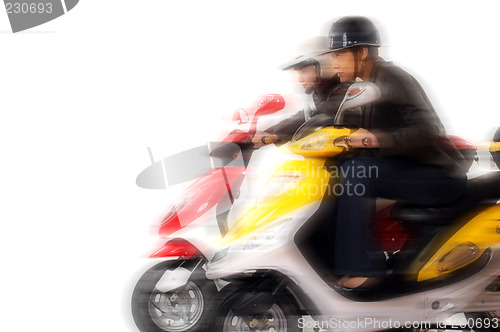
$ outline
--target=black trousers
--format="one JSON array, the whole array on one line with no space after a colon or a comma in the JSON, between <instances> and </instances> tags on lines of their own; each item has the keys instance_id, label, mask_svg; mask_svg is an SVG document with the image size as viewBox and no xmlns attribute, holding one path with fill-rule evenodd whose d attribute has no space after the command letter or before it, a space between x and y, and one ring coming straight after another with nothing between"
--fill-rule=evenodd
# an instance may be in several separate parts
<instances>
[{"instance_id":1,"label":"black trousers","mask_svg":"<svg viewBox=\"0 0 500 332\"><path fill-rule=\"evenodd\" d=\"M417 163L409 160L384 158L359 157L355 158L344 159L337 169L331 169L332 174L336 173L342 181L330 189L338 196L336 200L337 210L334 240L334 261L336 273L362 277L382 277L386 275L386 256L376 243L375 236L375 224L376 210L375 201L377 197L409 202L415 204L431 206L443 205L458 199L465 192L467 181L465 174L461 178L451 177L439 167Z\"/></svg>"}]
</instances>

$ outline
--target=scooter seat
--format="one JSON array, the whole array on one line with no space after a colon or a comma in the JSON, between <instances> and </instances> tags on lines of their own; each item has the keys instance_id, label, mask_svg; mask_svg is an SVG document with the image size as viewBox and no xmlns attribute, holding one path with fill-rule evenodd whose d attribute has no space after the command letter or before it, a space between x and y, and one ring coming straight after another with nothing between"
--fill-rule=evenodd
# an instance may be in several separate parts
<instances>
[{"instance_id":1,"label":"scooter seat","mask_svg":"<svg viewBox=\"0 0 500 332\"><path fill-rule=\"evenodd\" d=\"M468 180L466 192L458 200L446 205L440 206L424 206L402 202L396 202L392 208L390 214L391 218L395 220L412 223L421 223L428 224L445 225L453 223L456 219L467 213L471 213L477 209L488 205L495 204L500 198L500 172L496 171Z\"/></svg>"}]
</instances>

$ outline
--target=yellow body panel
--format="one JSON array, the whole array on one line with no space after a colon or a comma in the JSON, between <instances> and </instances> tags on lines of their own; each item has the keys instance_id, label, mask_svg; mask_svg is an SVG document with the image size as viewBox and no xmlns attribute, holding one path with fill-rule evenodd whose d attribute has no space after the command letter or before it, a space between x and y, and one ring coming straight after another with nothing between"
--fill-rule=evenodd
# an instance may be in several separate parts
<instances>
[{"instance_id":1,"label":"yellow body panel","mask_svg":"<svg viewBox=\"0 0 500 332\"><path fill-rule=\"evenodd\" d=\"M339 154L346 149L343 147L338 147L333 144L333 142L336 138L350 135L351 131L350 129L344 128L326 127L318 130L312 134L305 137L297 141L290 144L289 148L292 153L300 155L307 157L314 157L327 158ZM319 149L307 150L305 147L308 142L321 141L322 143L324 139L323 147Z\"/></svg>"},{"instance_id":2,"label":"yellow body panel","mask_svg":"<svg viewBox=\"0 0 500 332\"><path fill-rule=\"evenodd\" d=\"M489 151L493 152L500 151L500 142L493 142L490 144Z\"/></svg>"},{"instance_id":3,"label":"yellow body panel","mask_svg":"<svg viewBox=\"0 0 500 332\"><path fill-rule=\"evenodd\" d=\"M303 175L302 179L297 185L281 194L264 202L259 202L243 215L224 237L222 245L224 245L255 231L259 228L280 217L312 202L323 199L327 187L330 180L330 175L324 167L325 159L313 159L288 161L277 170L273 177L278 177L282 174L299 173Z\"/></svg>"},{"instance_id":4,"label":"yellow body panel","mask_svg":"<svg viewBox=\"0 0 500 332\"><path fill-rule=\"evenodd\" d=\"M229 231L222 240L222 245L225 245L255 231L282 216L310 203L323 199L330 180L330 173L323 167L326 159L345 151L345 147L339 147L332 144L336 138L347 136L351 133L351 129L343 128L326 127L322 128L307 136L295 142L291 142L288 146L291 153L304 156L305 160L293 160L285 162L274 174L272 178L268 181L268 185L275 179L288 174L300 176L300 182L290 188L284 187L284 192L263 202L259 202L243 215Z\"/></svg>"},{"instance_id":5,"label":"yellow body panel","mask_svg":"<svg viewBox=\"0 0 500 332\"><path fill-rule=\"evenodd\" d=\"M481 256L485 250L495 244L500 242L500 205L495 205L485 210L472 219L460 229L443 245L438 250L418 273L418 281L422 281L431 279L445 275L457 270L471 263ZM459 245L471 243L479 247L479 252L474 259L467 261L467 263L449 270L441 272L437 271L439 262L448 253Z\"/></svg>"}]
</instances>

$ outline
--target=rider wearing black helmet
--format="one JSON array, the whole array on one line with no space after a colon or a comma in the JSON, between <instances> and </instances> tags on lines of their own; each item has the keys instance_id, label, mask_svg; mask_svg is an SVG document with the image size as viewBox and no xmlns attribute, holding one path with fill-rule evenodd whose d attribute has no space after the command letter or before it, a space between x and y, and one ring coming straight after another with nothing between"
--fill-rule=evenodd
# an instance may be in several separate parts
<instances>
[{"instance_id":1,"label":"rider wearing black helmet","mask_svg":"<svg viewBox=\"0 0 500 332\"><path fill-rule=\"evenodd\" d=\"M375 240L374 228L376 211L374 202L376 197L401 200L423 205L441 205L455 200L466 190L465 161L449 140L438 116L422 88L414 78L400 68L382 59L377 52L381 44L378 31L371 21L363 17L344 17L332 24L329 35L330 53L333 57L334 65L341 82L352 82L357 79L373 81L381 90L380 100L363 107L360 128L350 136L352 146L359 148L356 155L344 160L341 167L345 175L342 180L344 184L363 187L364 191L358 195L340 195L338 202L337 222L335 238L335 272L346 277L341 279L341 284L348 288L364 287L386 275L386 259ZM369 178L348 170L372 169L377 168L376 176Z\"/></svg>"},{"instance_id":2,"label":"rider wearing black helmet","mask_svg":"<svg viewBox=\"0 0 500 332\"><path fill-rule=\"evenodd\" d=\"M328 51L328 39L325 37L315 37L300 45L300 55L287 64L283 66L282 70L296 70L298 77L298 81L302 86L308 98L308 102L305 108L289 118L283 120L277 124L267 129L263 132L257 132L252 141L255 147L260 147L271 143L282 144L290 140L295 132L307 121L314 117L318 125L322 123L328 125L332 125L334 117L349 84L342 84L339 78L333 69L333 65L331 57L324 53Z\"/></svg>"}]
</instances>

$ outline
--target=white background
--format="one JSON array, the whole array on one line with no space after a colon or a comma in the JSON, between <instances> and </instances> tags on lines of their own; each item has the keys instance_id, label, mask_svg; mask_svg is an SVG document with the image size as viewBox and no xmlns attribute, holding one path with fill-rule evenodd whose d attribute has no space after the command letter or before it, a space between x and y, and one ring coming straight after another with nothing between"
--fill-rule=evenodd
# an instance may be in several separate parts
<instances>
[{"instance_id":1,"label":"white background","mask_svg":"<svg viewBox=\"0 0 500 332\"><path fill-rule=\"evenodd\" d=\"M459 134L478 144L488 141L500 121L497 102L500 86L498 80L499 28L496 1L243 1L82 0L72 11L56 20L22 33L11 34L6 14L0 14L0 228L1 273L0 278L1 312L0 331L136 331L129 313L129 297L135 281L148 263L142 257L154 248L157 238L149 231L169 203L167 192L141 189L135 185L135 176L150 163L146 147L151 146L157 159L201 144L221 134L222 123L236 108L248 106L258 94L277 93L289 94L297 90L288 76L276 69L288 60L295 44L315 35L326 35L332 19L351 14L370 16L379 27L384 47L381 54L388 60L393 60L414 75L425 88L452 134Z\"/></svg>"}]
</instances>

